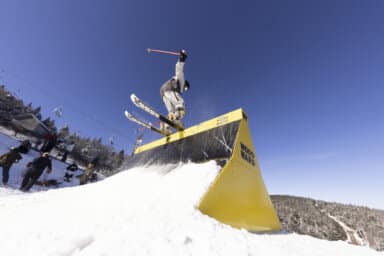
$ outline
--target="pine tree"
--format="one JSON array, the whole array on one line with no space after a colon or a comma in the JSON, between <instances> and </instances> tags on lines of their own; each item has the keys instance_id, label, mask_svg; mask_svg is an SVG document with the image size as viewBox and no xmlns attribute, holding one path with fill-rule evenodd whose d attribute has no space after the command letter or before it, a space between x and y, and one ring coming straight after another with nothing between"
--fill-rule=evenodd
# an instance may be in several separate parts
<instances>
[{"instance_id":1,"label":"pine tree","mask_svg":"<svg viewBox=\"0 0 384 256\"><path fill-rule=\"evenodd\" d=\"M42 116L41 112L41 108L39 105L38 107L32 110L32 112L41 122Z\"/></svg>"}]
</instances>

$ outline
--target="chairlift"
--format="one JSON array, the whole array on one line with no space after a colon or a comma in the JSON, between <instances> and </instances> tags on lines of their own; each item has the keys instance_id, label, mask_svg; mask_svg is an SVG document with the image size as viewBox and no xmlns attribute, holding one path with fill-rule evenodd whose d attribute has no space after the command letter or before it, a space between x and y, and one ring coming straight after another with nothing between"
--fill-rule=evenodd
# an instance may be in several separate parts
<instances>
[{"instance_id":1,"label":"chairlift","mask_svg":"<svg viewBox=\"0 0 384 256\"><path fill-rule=\"evenodd\" d=\"M61 107L57 107L51 112L55 113L56 116L60 118L62 115L62 108Z\"/></svg>"}]
</instances>

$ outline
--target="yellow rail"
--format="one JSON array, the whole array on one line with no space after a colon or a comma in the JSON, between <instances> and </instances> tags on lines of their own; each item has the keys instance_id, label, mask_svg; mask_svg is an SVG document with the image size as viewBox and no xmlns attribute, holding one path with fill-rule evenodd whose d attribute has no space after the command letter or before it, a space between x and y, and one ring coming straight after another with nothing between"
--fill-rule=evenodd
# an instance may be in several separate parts
<instances>
[{"instance_id":1,"label":"yellow rail","mask_svg":"<svg viewBox=\"0 0 384 256\"><path fill-rule=\"evenodd\" d=\"M252 231L273 231L281 229L281 225L262 178L246 116L242 109L238 109L168 136L152 142L137 148L131 160L140 163L146 162L153 163L158 162L165 163L191 159L197 161L216 159L224 157L227 161L197 206L200 211L224 223L237 228L242 228ZM218 142L220 136L225 137L225 142Z\"/></svg>"}]
</instances>

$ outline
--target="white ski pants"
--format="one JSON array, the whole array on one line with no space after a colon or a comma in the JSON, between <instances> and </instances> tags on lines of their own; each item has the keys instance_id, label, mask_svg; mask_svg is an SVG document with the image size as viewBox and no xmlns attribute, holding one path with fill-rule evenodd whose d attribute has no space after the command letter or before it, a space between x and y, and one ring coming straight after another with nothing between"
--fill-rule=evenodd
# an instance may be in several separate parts
<instances>
[{"instance_id":1,"label":"white ski pants","mask_svg":"<svg viewBox=\"0 0 384 256\"><path fill-rule=\"evenodd\" d=\"M172 91L166 91L164 92L163 101L167 109L168 113L173 113L177 119L181 119L183 117L180 113L179 111L182 110L186 111L185 110L185 104L183 99L179 92Z\"/></svg>"}]
</instances>

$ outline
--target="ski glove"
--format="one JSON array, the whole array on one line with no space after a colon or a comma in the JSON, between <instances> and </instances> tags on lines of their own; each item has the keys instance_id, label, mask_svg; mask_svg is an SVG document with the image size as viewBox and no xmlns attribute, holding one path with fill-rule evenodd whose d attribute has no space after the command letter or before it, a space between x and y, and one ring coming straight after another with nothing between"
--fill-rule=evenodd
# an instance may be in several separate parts
<instances>
[{"instance_id":1,"label":"ski glove","mask_svg":"<svg viewBox=\"0 0 384 256\"><path fill-rule=\"evenodd\" d=\"M187 57L186 51L184 50L180 50L180 54L179 59L180 62L185 62L185 61Z\"/></svg>"}]
</instances>

